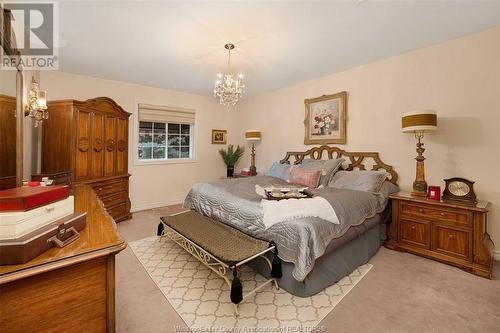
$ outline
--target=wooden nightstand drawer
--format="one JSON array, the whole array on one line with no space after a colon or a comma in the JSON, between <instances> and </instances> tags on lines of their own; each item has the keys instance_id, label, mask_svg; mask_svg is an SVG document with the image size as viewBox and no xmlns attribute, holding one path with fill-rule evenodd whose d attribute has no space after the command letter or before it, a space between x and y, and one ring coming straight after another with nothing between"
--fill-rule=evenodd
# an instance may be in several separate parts
<instances>
[{"instance_id":1,"label":"wooden nightstand drawer","mask_svg":"<svg viewBox=\"0 0 500 333\"><path fill-rule=\"evenodd\" d=\"M450 210L443 208L435 208L424 205L412 204L406 203L402 203L401 212L401 217L414 218L424 218L436 221L448 222L460 224L470 226L472 225L472 214L465 211L455 210Z\"/></svg>"},{"instance_id":2,"label":"wooden nightstand drawer","mask_svg":"<svg viewBox=\"0 0 500 333\"><path fill-rule=\"evenodd\" d=\"M430 246L430 226L428 223L424 223L402 220L401 219L400 228L400 233L401 241L409 243L413 245L420 246L427 248L431 247Z\"/></svg>"},{"instance_id":3,"label":"wooden nightstand drawer","mask_svg":"<svg viewBox=\"0 0 500 333\"><path fill-rule=\"evenodd\" d=\"M444 227L436 224L433 228L433 236L432 249L436 251L451 255L468 260L472 259L472 233L468 231L461 230Z\"/></svg>"}]
</instances>

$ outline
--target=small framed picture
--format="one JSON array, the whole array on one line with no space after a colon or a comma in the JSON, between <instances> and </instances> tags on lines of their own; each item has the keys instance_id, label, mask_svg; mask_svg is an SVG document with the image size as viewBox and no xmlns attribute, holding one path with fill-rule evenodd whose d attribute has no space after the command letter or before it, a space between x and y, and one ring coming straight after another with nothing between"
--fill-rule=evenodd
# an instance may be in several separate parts
<instances>
[{"instance_id":1,"label":"small framed picture","mask_svg":"<svg viewBox=\"0 0 500 333\"><path fill-rule=\"evenodd\" d=\"M212 132L212 144L226 144L227 142L227 130L223 130L213 129Z\"/></svg>"}]
</instances>

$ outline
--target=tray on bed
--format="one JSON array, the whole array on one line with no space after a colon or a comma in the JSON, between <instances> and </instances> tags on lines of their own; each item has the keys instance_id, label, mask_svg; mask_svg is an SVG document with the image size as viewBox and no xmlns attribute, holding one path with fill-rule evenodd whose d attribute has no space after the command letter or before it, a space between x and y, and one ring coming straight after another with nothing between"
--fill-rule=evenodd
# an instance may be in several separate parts
<instances>
[{"instance_id":1,"label":"tray on bed","mask_svg":"<svg viewBox=\"0 0 500 333\"><path fill-rule=\"evenodd\" d=\"M275 201L291 199L297 199L312 198L313 196L306 188L305 190L297 191L292 190L288 191L280 190L269 191L267 190L265 191L267 199L268 200L275 200Z\"/></svg>"}]
</instances>

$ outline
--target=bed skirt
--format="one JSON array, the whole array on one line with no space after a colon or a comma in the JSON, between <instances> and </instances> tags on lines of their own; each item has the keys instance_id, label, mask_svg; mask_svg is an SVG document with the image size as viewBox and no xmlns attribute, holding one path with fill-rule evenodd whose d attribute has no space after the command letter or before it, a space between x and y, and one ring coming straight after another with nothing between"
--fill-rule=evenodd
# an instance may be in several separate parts
<instances>
[{"instance_id":1,"label":"bed skirt","mask_svg":"<svg viewBox=\"0 0 500 333\"><path fill-rule=\"evenodd\" d=\"M301 297L309 297L330 286L349 274L355 269L360 266L367 263L372 256L376 254L381 245L385 239L386 225L382 223L374 226L366 231L361 235L338 248L324 255L317 260L313 270L306 277L303 281L297 281L292 277L293 263L282 262L283 277L277 281L280 287L292 294ZM261 259L248 264L256 271L268 279L270 276L270 269Z\"/></svg>"}]
</instances>

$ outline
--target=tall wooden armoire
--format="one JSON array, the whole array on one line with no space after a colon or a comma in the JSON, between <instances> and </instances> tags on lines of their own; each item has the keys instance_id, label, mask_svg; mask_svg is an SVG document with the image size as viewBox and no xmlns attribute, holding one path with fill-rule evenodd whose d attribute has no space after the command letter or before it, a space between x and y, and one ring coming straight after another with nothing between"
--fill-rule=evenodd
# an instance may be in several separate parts
<instances>
[{"instance_id":1,"label":"tall wooden armoire","mask_svg":"<svg viewBox=\"0 0 500 333\"><path fill-rule=\"evenodd\" d=\"M74 183L85 183L91 186L99 197L108 213L118 222L131 218L130 210L128 160L128 120L130 115L111 99L105 96L85 101L65 100L48 102L49 119L43 121L42 130L42 157L41 169L42 173L52 173L72 171Z\"/></svg>"}]
</instances>

